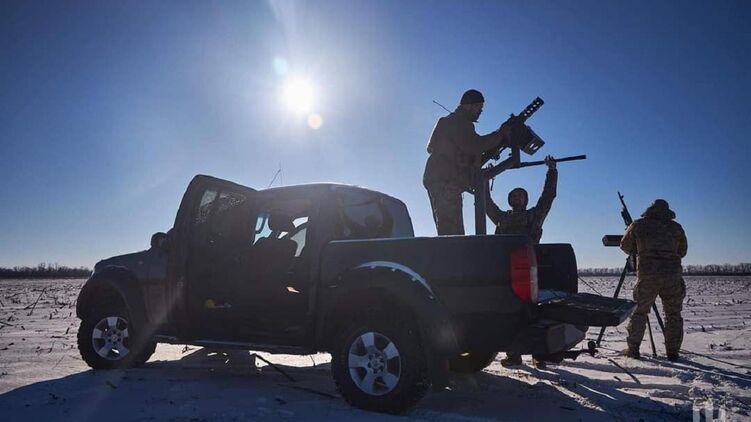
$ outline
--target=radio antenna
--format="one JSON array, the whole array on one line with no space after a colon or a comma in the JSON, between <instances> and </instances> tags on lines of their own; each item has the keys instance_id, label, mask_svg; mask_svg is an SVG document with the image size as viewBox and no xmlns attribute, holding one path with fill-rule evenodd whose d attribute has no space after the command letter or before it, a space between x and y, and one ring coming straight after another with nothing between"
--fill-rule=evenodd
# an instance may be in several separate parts
<instances>
[{"instance_id":1,"label":"radio antenna","mask_svg":"<svg viewBox=\"0 0 751 422\"><path fill-rule=\"evenodd\" d=\"M280 180L280 185L283 185L282 178L282 168L281 163L280 161L278 170L277 170L267 188L270 188L273 184L275 180L276 180L278 176Z\"/></svg>"},{"instance_id":2,"label":"radio antenna","mask_svg":"<svg viewBox=\"0 0 751 422\"><path fill-rule=\"evenodd\" d=\"M439 106L448 112L451 113L451 111L446 108L446 107L439 103L435 100L432 101L432 102Z\"/></svg>"}]
</instances>

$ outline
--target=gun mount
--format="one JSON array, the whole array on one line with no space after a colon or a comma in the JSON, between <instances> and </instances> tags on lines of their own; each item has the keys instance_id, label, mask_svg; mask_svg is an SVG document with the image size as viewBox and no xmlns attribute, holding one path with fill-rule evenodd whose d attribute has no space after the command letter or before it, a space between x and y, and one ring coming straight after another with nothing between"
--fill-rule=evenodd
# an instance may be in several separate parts
<instances>
[{"instance_id":1,"label":"gun mount","mask_svg":"<svg viewBox=\"0 0 751 422\"><path fill-rule=\"evenodd\" d=\"M486 200L490 190L489 181L506 170L542 165L544 161L521 162L521 151L532 156L546 143L525 123L545 102L538 96L518 115L511 114L510 118L502 125L510 125L510 138L509 145L483 154L480 166L474 177L473 192L475 199L475 235L487 235ZM499 160L501 152L506 148L510 148L509 157L500 162L481 167L491 160ZM586 155L578 155L553 160L557 162L562 162L586 159Z\"/></svg>"}]
</instances>

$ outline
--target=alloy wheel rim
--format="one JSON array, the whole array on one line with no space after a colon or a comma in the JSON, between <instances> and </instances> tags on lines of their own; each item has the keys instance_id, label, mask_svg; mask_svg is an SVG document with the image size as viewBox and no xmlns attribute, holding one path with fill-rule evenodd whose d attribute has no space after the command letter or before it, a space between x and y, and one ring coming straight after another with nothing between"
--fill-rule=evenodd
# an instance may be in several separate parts
<instances>
[{"instance_id":1,"label":"alloy wheel rim","mask_svg":"<svg viewBox=\"0 0 751 422\"><path fill-rule=\"evenodd\" d=\"M398 348L387 336L377 332L370 331L362 334L351 343L348 354L348 366L351 379L358 388L367 394L377 396L388 394L396 387L400 379L401 371L401 357Z\"/></svg>"},{"instance_id":2,"label":"alloy wheel rim","mask_svg":"<svg viewBox=\"0 0 751 422\"><path fill-rule=\"evenodd\" d=\"M124 318L116 316L110 316L101 319L94 327L92 333L92 345L96 353L102 358L112 361L116 361L122 359L129 354L129 342L130 336L128 328L128 322Z\"/></svg>"}]
</instances>

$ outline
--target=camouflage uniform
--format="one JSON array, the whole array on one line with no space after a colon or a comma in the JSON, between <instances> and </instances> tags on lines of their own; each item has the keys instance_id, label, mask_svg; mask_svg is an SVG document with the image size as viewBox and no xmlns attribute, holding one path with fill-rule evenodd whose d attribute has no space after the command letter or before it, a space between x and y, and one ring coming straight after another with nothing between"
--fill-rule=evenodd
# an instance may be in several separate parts
<instances>
[{"instance_id":1,"label":"camouflage uniform","mask_svg":"<svg viewBox=\"0 0 751 422\"><path fill-rule=\"evenodd\" d=\"M462 204L462 196L463 190L450 184L443 185L435 184L426 187L428 194L438 235L462 235L465 233L464 228Z\"/></svg>"},{"instance_id":2,"label":"camouflage uniform","mask_svg":"<svg viewBox=\"0 0 751 422\"><path fill-rule=\"evenodd\" d=\"M542 226L556 196L557 184L557 171L554 167L548 170L543 191L536 205L530 209L516 212L512 210L506 211L501 210L492 200L489 194L487 198L487 214L496 226L495 234L520 234L529 235L535 243L539 243L542 236Z\"/></svg>"},{"instance_id":3,"label":"camouflage uniform","mask_svg":"<svg viewBox=\"0 0 751 422\"><path fill-rule=\"evenodd\" d=\"M542 226L556 196L557 186L557 169L549 168L547 172L543 191L536 205L530 209L522 211L504 211L499 208L488 195L486 201L487 214L496 226L495 234L517 234L530 236L534 243L538 244L542 236ZM521 364L521 356L510 351L501 362L503 366L513 366ZM538 368L544 368L544 362L533 356L533 360Z\"/></svg>"},{"instance_id":4,"label":"camouflage uniform","mask_svg":"<svg viewBox=\"0 0 751 422\"><path fill-rule=\"evenodd\" d=\"M428 192L438 235L464 235L462 204L462 192L472 190L473 174L480 165L482 153L494 149L501 145L505 138L500 129L487 135L478 135L475 130L473 119L469 112L459 107L453 113L439 119L431 135L427 148L429 155L423 177L423 184Z\"/></svg>"},{"instance_id":5,"label":"camouflage uniform","mask_svg":"<svg viewBox=\"0 0 751 422\"><path fill-rule=\"evenodd\" d=\"M658 200L643 213L642 218L635 221L630 225L621 241L621 249L630 255L637 254L637 283L634 289L634 299L637 303L637 308L628 325L627 343L630 351L638 351L646 329L647 315L657 296L661 296L665 317L665 345L668 356L677 355L682 343L683 335L683 320L681 316L682 305L686 290L682 275L681 259L687 254L687 240L681 225L674 221L675 215L664 200Z\"/></svg>"}]
</instances>

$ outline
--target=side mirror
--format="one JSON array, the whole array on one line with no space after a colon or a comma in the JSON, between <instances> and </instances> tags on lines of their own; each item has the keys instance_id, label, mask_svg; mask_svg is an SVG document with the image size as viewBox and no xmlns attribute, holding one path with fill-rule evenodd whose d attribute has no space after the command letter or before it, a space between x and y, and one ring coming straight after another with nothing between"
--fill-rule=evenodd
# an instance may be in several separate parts
<instances>
[{"instance_id":1,"label":"side mirror","mask_svg":"<svg viewBox=\"0 0 751 422\"><path fill-rule=\"evenodd\" d=\"M151 248L157 249L161 252L166 251L168 238L167 234L162 232L158 232L153 234L151 238Z\"/></svg>"}]
</instances>

